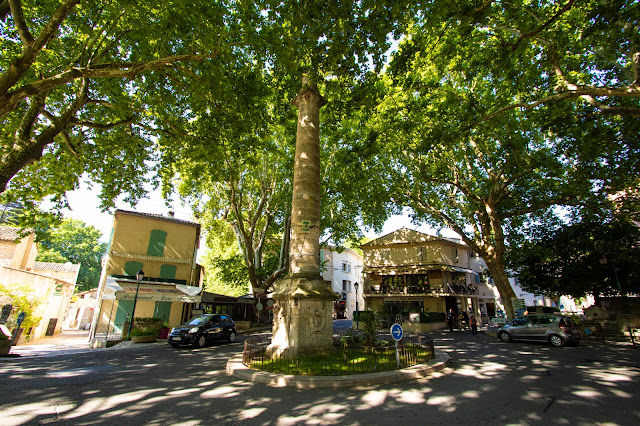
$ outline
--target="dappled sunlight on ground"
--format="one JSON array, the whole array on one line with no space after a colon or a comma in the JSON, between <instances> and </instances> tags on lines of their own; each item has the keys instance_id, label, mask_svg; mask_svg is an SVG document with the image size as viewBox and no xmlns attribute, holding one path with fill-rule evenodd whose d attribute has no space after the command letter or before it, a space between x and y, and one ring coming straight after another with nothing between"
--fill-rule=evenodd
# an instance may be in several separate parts
<instances>
[{"instance_id":1,"label":"dappled sunlight on ground","mask_svg":"<svg viewBox=\"0 0 640 426\"><path fill-rule=\"evenodd\" d=\"M636 352L625 353L628 358L624 366L617 365L620 354L605 350L596 353L587 348L555 348L542 344L536 345L503 343L483 335L473 340L466 333L434 334L437 351L448 353L452 360L450 367L421 379L389 384L374 384L347 389L315 389L277 388L240 380L223 373L227 359L241 350L241 345L214 345L198 351L163 348L151 351L132 351L121 357L86 354L73 361L68 358L48 359L33 363L21 360L0 364L0 380L5 391L0 403L4 424L76 423L145 424L157 425L174 424L196 425L217 424L264 424L287 425L343 424L531 424L543 422L557 424L607 424L640 424L639 389L640 363ZM612 400L621 406L611 407Z\"/></svg>"}]
</instances>

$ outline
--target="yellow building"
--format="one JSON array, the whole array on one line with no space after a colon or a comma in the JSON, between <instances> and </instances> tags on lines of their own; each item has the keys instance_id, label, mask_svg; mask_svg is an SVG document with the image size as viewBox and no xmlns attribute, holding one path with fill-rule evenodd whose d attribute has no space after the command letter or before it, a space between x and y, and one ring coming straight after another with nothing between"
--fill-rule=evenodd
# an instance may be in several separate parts
<instances>
[{"instance_id":1,"label":"yellow building","mask_svg":"<svg viewBox=\"0 0 640 426\"><path fill-rule=\"evenodd\" d=\"M196 265L196 253L198 248L201 228L199 224L160 215L116 210L107 255L103 261L103 267L98 295L98 307L93 318L90 336L92 340L105 340L109 338L119 338L128 331L123 328L131 317L159 317L170 326L178 325L190 317L192 303L200 302L202 285L201 278ZM135 278L138 271L144 271L144 277L140 282Z\"/></svg>"},{"instance_id":2,"label":"yellow building","mask_svg":"<svg viewBox=\"0 0 640 426\"><path fill-rule=\"evenodd\" d=\"M35 235L32 231L23 237L20 229L7 226L0 226L0 282L9 285L15 284L26 285L33 290L33 296L39 299L40 303L34 314L42 318L37 326L32 330L25 330L17 344L24 343L26 334L33 340L55 335L59 333L64 315L74 291L76 282L80 268L80 264L43 262L35 262L38 253L35 241ZM0 304L10 303L2 299L0 294ZM12 314L18 315L19 311Z\"/></svg>"},{"instance_id":3,"label":"yellow building","mask_svg":"<svg viewBox=\"0 0 640 426\"><path fill-rule=\"evenodd\" d=\"M477 316L479 312L476 279L476 272L469 268L470 251L467 245L458 240L434 236L403 228L362 245L364 269L364 298L367 309L391 316L401 315L404 321L414 323L413 328L421 328L418 324L422 320L425 324L420 331L443 327L446 313L451 309L457 314L462 312L473 313Z\"/></svg>"}]
</instances>

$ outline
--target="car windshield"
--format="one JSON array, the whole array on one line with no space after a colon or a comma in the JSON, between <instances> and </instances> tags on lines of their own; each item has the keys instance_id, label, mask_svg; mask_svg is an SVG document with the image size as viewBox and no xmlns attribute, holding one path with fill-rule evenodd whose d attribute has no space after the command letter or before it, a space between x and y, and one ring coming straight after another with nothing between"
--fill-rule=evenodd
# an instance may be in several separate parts
<instances>
[{"instance_id":1,"label":"car windshield","mask_svg":"<svg viewBox=\"0 0 640 426\"><path fill-rule=\"evenodd\" d=\"M193 318L189 321L188 325L197 326L201 326L207 324L210 318L213 319L217 317L213 316L215 317L208 316L204 315L206 316L200 316Z\"/></svg>"}]
</instances>

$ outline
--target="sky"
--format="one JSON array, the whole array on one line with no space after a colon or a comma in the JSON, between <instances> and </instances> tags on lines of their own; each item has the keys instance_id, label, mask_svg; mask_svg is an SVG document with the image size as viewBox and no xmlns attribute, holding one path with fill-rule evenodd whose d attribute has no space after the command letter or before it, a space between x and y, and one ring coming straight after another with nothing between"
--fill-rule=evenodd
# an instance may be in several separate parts
<instances>
[{"instance_id":1,"label":"sky","mask_svg":"<svg viewBox=\"0 0 640 426\"><path fill-rule=\"evenodd\" d=\"M71 210L62 210L64 217L80 220L98 229L102 234L101 241L108 242L113 222L113 213L101 212L99 208L100 202L98 198L99 189L96 185L92 190L83 184L80 189L67 193ZM116 202L116 207L120 209L155 214L159 214L167 216L169 211L173 211L176 219L192 221L191 208L183 205L178 201L173 202L171 208L166 206L159 190L150 193L148 197L140 200L137 206L133 207L122 201ZM407 213L403 215L392 216L385 224L380 235L372 232L365 232L366 237L373 238L390 233L400 228L405 227L436 236L436 230L428 226L412 224ZM440 235L451 238L460 238L457 234L450 230L443 230ZM201 241L201 249L198 254L199 258L204 252L204 241ZM42 207L46 209L50 207L45 203Z\"/></svg>"}]
</instances>

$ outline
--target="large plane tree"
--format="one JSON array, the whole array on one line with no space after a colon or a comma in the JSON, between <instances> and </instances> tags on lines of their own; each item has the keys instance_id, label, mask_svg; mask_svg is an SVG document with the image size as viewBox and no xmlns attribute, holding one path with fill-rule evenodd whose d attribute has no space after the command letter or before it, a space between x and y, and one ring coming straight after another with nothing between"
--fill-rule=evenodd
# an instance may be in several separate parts
<instances>
[{"instance_id":1,"label":"large plane tree","mask_svg":"<svg viewBox=\"0 0 640 426\"><path fill-rule=\"evenodd\" d=\"M454 229L471 248L483 257L498 288L509 316L513 316L512 299L514 295L505 270L505 259L510 233L517 232L527 220L541 220L541 214L557 206L582 206L606 203L608 195L635 185L639 162L638 117L640 113L638 4L631 2L568 2L559 5L555 2L433 2L428 14L419 17L402 42L388 69L387 87L377 113L371 120L370 139L375 140L387 155L388 172L395 182L395 202L411 207L417 219Z\"/></svg>"}]
</instances>

